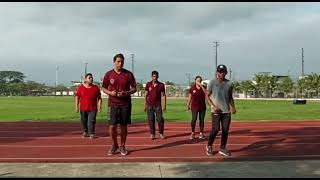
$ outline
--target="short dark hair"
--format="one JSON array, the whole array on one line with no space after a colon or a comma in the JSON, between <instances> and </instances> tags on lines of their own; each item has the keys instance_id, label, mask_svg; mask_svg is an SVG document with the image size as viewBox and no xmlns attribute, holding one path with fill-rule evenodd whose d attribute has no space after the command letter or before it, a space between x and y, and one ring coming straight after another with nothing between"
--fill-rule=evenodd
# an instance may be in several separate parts
<instances>
[{"instance_id":1,"label":"short dark hair","mask_svg":"<svg viewBox=\"0 0 320 180\"><path fill-rule=\"evenodd\" d=\"M154 76L152 75L157 75L155 76L159 77L159 75L158 71L152 71L151 75Z\"/></svg>"},{"instance_id":2,"label":"short dark hair","mask_svg":"<svg viewBox=\"0 0 320 180\"><path fill-rule=\"evenodd\" d=\"M198 75L195 77L195 80L199 78L200 78L201 82L202 81L202 77Z\"/></svg>"},{"instance_id":3,"label":"short dark hair","mask_svg":"<svg viewBox=\"0 0 320 180\"><path fill-rule=\"evenodd\" d=\"M120 58L124 60L126 59L124 58L123 54L119 53L120 54L116 54L113 59L114 63L115 62L117 58Z\"/></svg>"},{"instance_id":4,"label":"short dark hair","mask_svg":"<svg viewBox=\"0 0 320 180\"><path fill-rule=\"evenodd\" d=\"M87 76L93 76L92 73L87 73L86 75L85 73L85 78L87 78Z\"/></svg>"}]
</instances>

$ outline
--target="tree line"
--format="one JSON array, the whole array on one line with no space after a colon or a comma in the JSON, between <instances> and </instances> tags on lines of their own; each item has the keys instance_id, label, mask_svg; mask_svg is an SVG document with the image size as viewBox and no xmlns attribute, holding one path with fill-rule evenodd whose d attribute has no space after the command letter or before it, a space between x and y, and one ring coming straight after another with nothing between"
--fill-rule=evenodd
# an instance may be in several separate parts
<instances>
[{"instance_id":1,"label":"tree line","mask_svg":"<svg viewBox=\"0 0 320 180\"><path fill-rule=\"evenodd\" d=\"M254 79L252 80L234 81L234 89L236 94L244 93L245 97L268 98L276 97L293 98L319 98L320 78L320 74L314 73L303 77L295 81L289 76L275 76L268 74L255 74ZM22 72L16 71L0 71L0 95L5 96L21 96L44 95L50 95L57 91L75 91L78 86L67 87L63 85L59 85L56 87L48 86L43 83L39 83L34 81L25 81L25 76ZM188 91L170 81L166 81L167 89L167 96L186 96ZM142 92L142 96L144 91L142 82L137 82L137 90Z\"/></svg>"}]
</instances>

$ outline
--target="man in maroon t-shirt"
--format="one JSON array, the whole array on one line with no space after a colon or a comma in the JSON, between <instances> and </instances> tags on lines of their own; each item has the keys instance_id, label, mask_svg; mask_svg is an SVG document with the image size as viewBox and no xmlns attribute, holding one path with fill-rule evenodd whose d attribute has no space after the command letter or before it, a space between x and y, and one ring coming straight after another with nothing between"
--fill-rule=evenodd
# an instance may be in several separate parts
<instances>
[{"instance_id":1,"label":"man in maroon t-shirt","mask_svg":"<svg viewBox=\"0 0 320 180\"><path fill-rule=\"evenodd\" d=\"M124 62L124 56L121 54L116 54L113 59L115 67L111 70L107 72L104 77L103 82L102 88L103 92L109 95L108 102L108 111L109 131L112 138L113 143L107 155L114 155L118 148L122 156L123 155L127 155L128 152L125 147L125 144L127 136L127 124L131 124L131 94L136 93L136 82L133 73L123 68ZM117 138L117 126L119 123L121 126L121 143L120 149L118 145Z\"/></svg>"},{"instance_id":2,"label":"man in maroon t-shirt","mask_svg":"<svg viewBox=\"0 0 320 180\"><path fill-rule=\"evenodd\" d=\"M146 112L147 110L147 114L148 122L150 127L151 139L155 139L155 114L157 119L160 136L161 140L165 138L164 134L164 120L162 112L166 112L166 102L165 85L162 83L158 81L159 73L156 71L152 71L151 76L152 74L152 81L151 81L146 84L145 91L145 106L144 111ZM163 98L163 105L161 102L161 98Z\"/></svg>"},{"instance_id":3,"label":"man in maroon t-shirt","mask_svg":"<svg viewBox=\"0 0 320 180\"><path fill-rule=\"evenodd\" d=\"M102 106L101 95L100 90L98 86L93 84L93 77L91 73L87 73L85 76L84 84L81 84L78 88L76 93L75 104L76 111L78 114L79 110L79 105L80 103L81 124L82 122L83 132L83 137L87 137L90 135L91 139L95 138L95 128L97 111L99 108L99 112L101 112L101 104Z\"/></svg>"},{"instance_id":4,"label":"man in maroon t-shirt","mask_svg":"<svg viewBox=\"0 0 320 180\"><path fill-rule=\"evenodd\" d=\"M192 110L191 111L192 113L191 130L192 130L191 134L190 139L194 139L195 137L195 130L196 122L198 114L199 114L199 122L200 132L199 139L203 139L205 138L204 133L204 121L206 110L206 93L204 88L201 83L202 79L202 77L200 76L196 76L194 85L190 87L189 92L189 94L187 106L188 111Z\"/></svg>"}]
</instances>

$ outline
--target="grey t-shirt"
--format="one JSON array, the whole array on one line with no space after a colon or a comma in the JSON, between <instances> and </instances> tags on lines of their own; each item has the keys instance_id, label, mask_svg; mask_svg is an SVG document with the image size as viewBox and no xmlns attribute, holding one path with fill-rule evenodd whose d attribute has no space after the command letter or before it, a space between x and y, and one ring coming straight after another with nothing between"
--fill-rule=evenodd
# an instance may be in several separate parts
<instances>
[{"instance_id":1,"label":"grey t-shirt","mask_svg":"<svg viewBox=\"0 0 320 180\"><path fill-rule=\"evenodd\" d=\"M233 83L229 80L225 79L224 81L220 82L216 79L214 79L210 81L208 86L208 90L211 94L210 99L211 97L212 102L222 110L222 113L230 113L230 109L229 105L232 97L233 87Z\"/></svg>"}]
</instances>

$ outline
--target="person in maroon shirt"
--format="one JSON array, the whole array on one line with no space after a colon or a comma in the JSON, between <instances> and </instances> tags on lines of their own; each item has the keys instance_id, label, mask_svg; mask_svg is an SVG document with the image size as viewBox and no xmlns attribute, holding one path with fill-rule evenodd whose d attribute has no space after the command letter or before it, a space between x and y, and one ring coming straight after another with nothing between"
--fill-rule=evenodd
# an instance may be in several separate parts
<instances>
[{"instance_id":1,"label":"person in maroon shirt","mask_svg":"<svg viewBox=\"0 0 320 180\"><path fill-rule=\"evenodd\" d=\"M116 54L113 59L115 67L111 70L107 72L104 77L103 82L102 88L103 92L109 95L108 100L108 114L109 130L113 143L109 151L108 150L108 155L114 155L119 148L121 155L127 155L128 151L126 150L125 146L127 135L127 125L131 123L131 94L136 93L136 82L133 73L123 68L124 64L124 56L121 54ZM121 142L120 149L117 140L117 126L119 123L121 126Z\"/></svg>"},{"instance_id":2,"label":"person in maroon shirt","mask_svg":"<svg viewBox=\"0 0 320 180\"><path fill-rule=\"evenodd\" d=\"M144 111L147 112L147 116L150 129L151 137L151 139L155 139L155 114L157 119L160 136L161 140L165 138L164 133L164 122L163 113L161 113L166 111L166 102L165 85L162 83L158 81L159 73L156 71L152 71L151 75L152 77L152 81L151 81L146 84L145 91L145 106ZM163 103L160 102L163 97Z\"/></svg>"},{"instance_id":3,"label":"person in maroon shirt","mask_svg":"<svg viewBox=\"0 0 320 180\"><path fill-rule=\"evenodd\" d=\"M76 111L78 114L79 110L79 106L80 104L81 124L82 122L83 132L83 137L88 137L89 135L91 139L95 138L95 128L97 111L99 108L99 112L101 112L101 104L102 106L101 95L100 90L98 86L93 84L93 77L91 73L86 73L84 83L79 86L76 93L75 104Z\"/></svg>"},{"instance_id":4,"label":"person in maroon shirt","mask_svg":"<svg viewBox=\"0 0 320 180\"><path fill-rule=\"evenodd\" d=\"M195 80L195 84L189 89L189 94L187 106L188 111L192 110L191 111L192 113L192 117L191 126L192 132L190 138L190 139L194 139L195 137L195 128L198 115L199 115L199 122L200 132L199 139L203 139L205 138L204 133L204 120L206 109L206 96L204 87L201 84L202 79L201 76L196 76Z\"/></svg>"}]
</instances>

